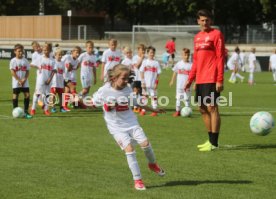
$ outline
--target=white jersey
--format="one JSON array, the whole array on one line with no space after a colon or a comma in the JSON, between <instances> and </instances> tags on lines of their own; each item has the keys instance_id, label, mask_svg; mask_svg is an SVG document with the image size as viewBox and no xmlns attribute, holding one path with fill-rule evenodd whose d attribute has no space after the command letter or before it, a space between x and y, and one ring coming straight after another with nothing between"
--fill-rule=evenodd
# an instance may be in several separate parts
<instances>
[{"instance_id":1,"label":"white jersey","mask_svg":"<svg viewBox=\"0 0 276 199\"><path fill-rule=\"evenodd\" d=\"M35 61L35 60L42 56L43 54L42 53L38 53L36 50L33 54L32 52L32 57L31 60L32 58L31 66Z\"/></svg>"},{"instance_id":2,"label":"white jersey","mask_svg":"<svg viewBox=\"0 0 276 199\"><path fill-rule=\"evenodd\" d=\"M54 68L56 71L56 72L53 77L51 87L58 88L64 88L64 77L63 77L65 70L65 66L63 61L58 62L60 61L55 60L55 64Z\"/></svg>"},{"instance_id":3,"label":"white jersey","mask_svg":"<svg viewBox=\"0 0 276 199\"><path fill-rule=\"evenodd\" d=\"M176 88L179 89L184 89L184 86L186 82L188 79L189 73L191 69L192 65L193 64L189 62L185 62L182 60L178 62L177 63L172 70L176 73L177 73L177 84Z\"/></svg>"},{"instance_id":4,"label":"white jersey","mask_svg":"<svg viewBox=\"0 0 276 199\"><path fill-rule=\"evenodd\" d=\"M24 58L20 59L17 59L15 56L12 60L11 58L9 69L15 71L16 75L18 76L20 80L24 78L25 78L26 72L30 70L30 66L28 60ZM12 78L12 88L17 88L21 87L25 88L29 87L29 84L28 79L26 80L24 85L20 86L18 81L13 77Z\"/></svg>"},{"instance_id":5,"label":"white jersey","mask_svg":"<svg viewBox=\"0 0 276 199\"><path fill-rule=\"evenodd\" d=\"M271 68L274 69L276 69L276 54L273 54L271 55L269 60L271 64Z\"/></svg>"},{"instance_id":6,"label":"white jersey","mask_svg":"<svg viewBox=\"0 0 276 199\"><path fill-rule=\"evenodd\" d=\"M139 68L135 67L132 68L134 68L135 76L134 80L137 81L141 81L140 71ZM132 60L132 62L133 66L138 63L141 58L142 57L140 57L137 55L135 55ZM145 59L144 57L143 62Z\"/></svg>"},{"instance_id":7,"label":"white jersey","mask_svg":"<svg viewBox=\"0 0 276 199\"><path fill-rule=\"evenodd\" d=\"M122 62L123 65L127 66L132 70L134 70L133 66L132 59L130 59L127 57L126 56Z\"/></svg>"},{"instance_id":8,"label":"white jersey","mask_svg":"<svg viewBox=\"0 0 276 199\"><path fill-rule=\"evenodd\" d=\"M139 126L136 115L135 115L130 107L130 101L132 94L133 93L131 88L129 87L125 87L124 89L120 90L116 90L112 88L110 83L106 83L105 85L100 88L99 89L93 96L93 100L95 104L99 105L100 104L106 104L115 103L117 104L116 108L108 112L104 110L104 118L108 128L111 134L113 134L116 132L123 132L132 128L136 126Z\"/></svg>"},{"instance_id":9,"label":"white jersey","mask_svg":"<svg viewBox=\"0 0 276 199\"><path fill-rule=\"evenodd\" d=\"M246 54L244 52L240 52L240 54L239 54L242 67L244 64L245 66L246 60Z\"/></svg>"},{"instance_id":10,"label":"white jersey","mask_svg":"<svg viewBox=\"0 0 276 199\"><path fill-rule=\"evenodd\" d=\"M39 72L37 77L36 86L46 85L45 84L46 82L49 78L51 74L54 69L55 65L55 60L51 58L48 58L44 56L42 56L35 60L34 65L38 67L39 68Z\"/></svg>"},{"instance_id":11,"label":"white jersey","mask_svg":"<svg viewBox=\"0 0 276 199\"><path fill-rule=\"evenodd\" d=\"M79 62L78 59L72 59L74 58L70 55L66 55L61 59L64 61L65 67L64 79L66 80L70 80L72 82L77 82L76 76L77 78L76 71L78 67ZM68 69L70 65L72 66L72 70L70 71L68 71Z\"/></svg>"},{"instance_id":12,"label":"white jersey","mask_svg":"<svg viewBox=\"0 0 276 199\"><path fill-rule=\"evenodd\" d=\"M81 54L78 59L79 63L81 63L81 71L80 73L81 77L85 77L89 78L93 77L93 68L96 67L96 59L95 55L91 54L89 54L86 52L85 52Z\"/></svg>"},{"instance_id":13,"label":"white jersey","mask_svg":"<svg viewBox=\"0 0 276 199\"><path fill-rule=\"evenodd\" d=\"M157 78L157 74L158 76L161 72L161 69L158 61L154 60L147 59L143 61L139 71L144 73L144 78L145 84L147 88L154 88L155 82Z\"/></svg>"},{"instance_id":14,"label":"white jersey","mask_svg":"<svg viewBox=\"0 0 276 199\"><path fill-rule=\"evenodd\" d=\"M118 50L113 51L110 49L108 49L104 51L102 56L102 60L101 60L104 64L105 62L104 72L104 76L108 75L107 74L107 72L110 68L111 70L115 65L119 64L121 60L121 56L122 56L120 51Z\"/></svg>"},{"instance_id":15,"label":"white jersey","mask_svg":"<svg viewBox=\"0 0 276 199\"><path fill-rule=\"evenodd\" d=\"M234 52L231 56L227 62L227 66L230 70L234 70L236 66L239 67L241 66L241 61L240 57L238 53Z\"/></svg>"},{"instance_id":16,"label":"white jersey","mask_svg":"<svg viewBox=\"0 0 276 199\"><path fill-rule=\"evenodd\" d=\"M254 69L255 67L254 61L255 63L256 61L256 57L254 53L250 53L249 56L248 61L249 59L249 68Z\"/></svg>"}]
</instances>

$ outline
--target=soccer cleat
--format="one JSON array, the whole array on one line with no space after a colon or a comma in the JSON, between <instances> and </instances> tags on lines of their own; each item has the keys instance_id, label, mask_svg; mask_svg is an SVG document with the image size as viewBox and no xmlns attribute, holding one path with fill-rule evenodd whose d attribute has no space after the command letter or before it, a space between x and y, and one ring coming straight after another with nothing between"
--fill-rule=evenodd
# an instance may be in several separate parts
<instances>
[{"instance_id":1,"label":"soccer cleat","mask_svg":"<svg viewBox=\"0 0 276 199\"><path fill-rule=\"evenodd\" d=\"M60 112L64 113L67 112L69 111L67 111L63 108L61 108L60 111Z\"/></svg>"},{"instance_id":2,"label":"soccer cleat","mask_svg":"<svg viewBox=\"0 0 276 199\"><path fill-rule=\"evenodd\" d=\"M56 113L57 112L56 108L52 108L51 111L51 113Z\"/></svg>"},{"instance_id":3,"label":"soccer cleat","mask_svg":"<svg viewBox=\"0 0 276 199\"><path fill-rule=\"evenodd\" d=\"M24 117L27 119L30 119L34 117L28 113L25 113Z\"/></svg>"},{"instance_id":4,"label":"soccer cleat","mask_svg":"<svg viewBox=\"0 0 276 199\"><path fill-rule=\"evenodd\" d=\"M147 112L142 110L140 113L140 116L144 116L146 113Z\"/></svg>"},{"instance_id":5,"label":"soccer cleat","mask_svg":"<svg viewBox=\"0 0 276 199\"><path fill-rule=\"evenodd\" d=\"M203 152L207 152L212 151L217 149L219 148L215 146L210 143L210 144L205 146L201 148L199 148L199 151Z\"/></svg>"},{"instance_id":6,"label":"soccer cleat","mask_svg":"<svg viewBox=\"0 0 276 199\"><path fill-rule=\"evenodd\" d=\"M68 107L64 106L63 109L68 112L71 111Z\"/></svg>"},{"instance_id":7,"label":"soccer cleat","mask_svg":"<svg viewBox=\"0 0 276 199\"><path fill-rule=\"evenodd\" d=\"M146 190L146 188L142 180L140 179L138 180L136 180L134 181L135 185L135 189L138 190Z\"/></svg>"},{"instance_id":8,"label":"soccer cleat","mask_svg":"<svg viewBox=\"0 0 276 199\"><path fill-rule=\"evenodd\" d=\"M150 116L154 117L159 115L155 112L152 112Z\"/></svg>"},{"instance_id":9,"label":"soccer cleat","mask_svg":"<svg viewBox=\"0 0 276 199\"><path fill-rule=\"evenodd\" d=\"M205 143L198 145L197 144L197 148L201 148L207 146L211 144L208 139Z\"/></svg>"},{"instance_id":10,"label":"soccer cleat","mask_svg":"<svg viewBox=\"0 0 276 199\"><path fill-rule=\"evenodd\" d=\"M50 110L45 110L44 113L46 116L50 116L51 115L49 111Z\"/></svg>"},{"instance_id":11,"label":"soccer cleat","mask_svg":"<svg viewBox=\"0 0 276 199\"><path fill-rule=\"evenodd\" d=\"M171 116L176 117L180 116L180 111L177 111Z\"/></svg>"},{"instance_id":12,"label":"soccer cleat","mask_svg":"<svg viewBox=\"0 0 276 199\"><path fill-rule=\"evenodd\" d=\"M139 108L135 108L134 107L133 112L138 113L140 112Z\"/></svg>"},{"instance_id":13,"label":"soccer cleat","mask_svg":"<svg viewBox=\"0 0 276 199\"><path fill-rule=\"evenodd\" d=\"M36 112L34 109L31 109L30 115L34 116Z\"/></svg>"},{"instance_id":14,"label":"soccer cleat","mask_svg":"<svg viewBox=\"0 0 276 199\"><path fill-rule=\"evenodd\" d=\"M161 177L165 175L165 171L160 167L159 166L157 163L149 163L148 165L149 169L156 173L160 176L161 176Z\"/></svg>"}]
</instances>

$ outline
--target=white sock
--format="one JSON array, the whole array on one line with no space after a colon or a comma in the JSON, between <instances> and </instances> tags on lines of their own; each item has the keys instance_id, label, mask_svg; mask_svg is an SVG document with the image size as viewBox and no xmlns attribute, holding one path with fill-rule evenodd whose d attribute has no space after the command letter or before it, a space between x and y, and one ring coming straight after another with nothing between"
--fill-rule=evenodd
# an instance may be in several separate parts
<instances>
[{"instance_id":1,"label":"white sock","mask_svg":"<svg viewBox=\"0 0 276 199\"><path fill-rule=\"evenodd\" d=\"M276 80L276 69L274 69L273 74L273 78L275 82Z\"/></svg>"},{"instance_id":2,"label":"white sock","mask_svg":"<svg viewBox=\"0 0 276 199\"><path fill-rule=\"evenodd\" d=\"M180 111L181 108L180 103L180 99L178 97L176 100L176 111Z\"/></svg>"},{"instance_id":3,"label":"white sock","mask_svg":"<svg viewBox=\"0 0 276 199\"><path fill-rule=\"evenodd\" d=\"M254 78L252 71L249 75L249 82L252 82L253 84Z\"/></svg>"},{"instance_id":4,"label":"white sock","mask_svg":"<svg viewBox=\"0 0 276 199\"><path fill-rule=\"evenodd\" d=\"M243 79L245 78L238 73L236 73L236 77L241 78L239 79Z\"/></svg>"},{"instance_id":5,"label":"white sock","mask_svg":"<svg viewBox=\"0 0 276 199\"><path fill-rule=\"evenodd\" d=\"M36 106L39 98L39 95L35 94L34 93L33 97L32 110L36 110Z\"/></svg>"},{"instance_id":6,"label":"white sock","mask_svg":"<svg viewBox=\"0 0 276 199\"><path fill-rule=\"evenodd\" d=\"M152 108L155 109L157 108L157 97L155 96L151 98Z\"/></svg>"},{"instance_id":7,"label":"white sock","mask_svg":"<svg viewBox=\"0 0 276 199\"><path fill-rule=\"evenodd\" d=\"M190 105L190 93L188 92L184 92L184 102L186 107L189 107Z\"/></svg>"},{"instance_id":8,"label":"white sock","mask_svg":"<svg viewBox=\"0 0 276 199\"><path fill-rule=\"evenodd\" d=\"M146 157L149 163L155 163L156 161L155 156L153 150L151 146L151 144L150 144L146 147L142 147L142 151L143 150Z\"/></svg>"},{"instance_id":9,"label":"white sock","mask_svg":"<svg viewBox=\"0 0 276 199\"><path fill-rule=\"evenodd\" d=\"M133 176L133 179L136 180L142 179L141 173L140 170L136 157L136 153L134 150L133 152L129 152L125 153L126 155L127 160L128 164L129 167Z\"/></svg>"},{"instance_id":10,"label":"white sock","mask_svg":"<svg viewBox=\"0 0 276 199\"><path fill-rule=\"evenodd\" d=\"M233 71L229 80L232 81L234 81L235 77L235 73Z\"/></svg>"}]
</instances>

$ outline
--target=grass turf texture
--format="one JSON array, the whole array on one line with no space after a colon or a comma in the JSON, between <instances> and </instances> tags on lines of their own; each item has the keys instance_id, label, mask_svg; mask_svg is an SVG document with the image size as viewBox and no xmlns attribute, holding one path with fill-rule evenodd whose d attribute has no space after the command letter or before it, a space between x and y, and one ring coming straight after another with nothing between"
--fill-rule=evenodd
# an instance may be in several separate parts
<instances>
[{"instance_id":1,"label":"grass turf texture","mask_svg":"<svg viewBox=\"0 0 276 199\"><path fill-rule=\"evenodd\" d=\"M154 118L147 116L138 118L154 149L158 162L166 171L166 176L162 178L157 176L147 168L147 163L142 151L136 147L138 161L147 190L142 192L136 191L133 187L132 177L127 164L125 156L109 134L107 130L100 110L94 111L77 109L67 113L56 113L49 117L44 116L39 107L34 118L30 120L22 119L15 119L11 117L12 108L11 95L11 77L8 67L8 61L1 61L0 131L0 198L38 199L43 198L148 198L219 198L275 198L276 176L276 130L265 137L260 137L252 134L249 129L249 121L254 112L261 111L269 111L276 119L276 87L272 82L272 74L267 72L255 73L257 85L250 87L247 83L229 84L227 80L231 73L225 72L225 90L222 95L228 96L228 92L233 92L233 107L221 107L222 122L220 138L220 150L213 152L199 152L196 147L207 139L206 131L197 108L193 106L193 114L191 118L172 118L175 105L175 87L170 88L168 85L172 72L164 69L161 77L158 96L165 95L170 97L170 105L166 107L167 113ZM32 69L30 77L31 97L33 93L36 72ZM23 107L23 94L20 94L19 106ZM93 92L100 86L99 81L96 87L91 88Z\"/></svg>"}]
</instances>

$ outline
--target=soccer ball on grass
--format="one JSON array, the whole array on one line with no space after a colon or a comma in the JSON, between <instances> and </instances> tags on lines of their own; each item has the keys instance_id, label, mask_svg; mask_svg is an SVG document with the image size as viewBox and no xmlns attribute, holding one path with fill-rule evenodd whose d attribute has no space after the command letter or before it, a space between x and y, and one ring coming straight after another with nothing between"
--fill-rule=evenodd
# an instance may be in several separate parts
<instances>
[{"instance_id":1,"label":"soccer ball on grass","mask_svg":"<svg viewBox=\"0 0 276 199\"><path fill-rule=\"evenodd\" d=\"M192 114L192 109L189 107L184 107L181 109L181 113L180 113L182 117L190 117Z\"/></svg>"},{"instance_id":2,"label":"soccer ball on grass","mask_svg":"<svg viewBox=\"0 0 276 199\"><path fill-rule=\"evenodd\" d=\"M24 111L21 107L17 107L15 108L14 108L12 112L12 116L15 118L20 118L24 117L25 113L24 115Z\"/></svg>"},{"instance_id":3,"label":"soccer ball on grass","mask_svg":"<svg viewBox=\"0 0 276 199\"><path fill-rule=\"evenodd\" d=\"M271 131L271 130L274 126L274 121L273 117L269 112L261 111L256 113L251 117L250 122L250 128L253 134L259 135L262 136L268 135Z\"/></svg>"}]
</instances>

